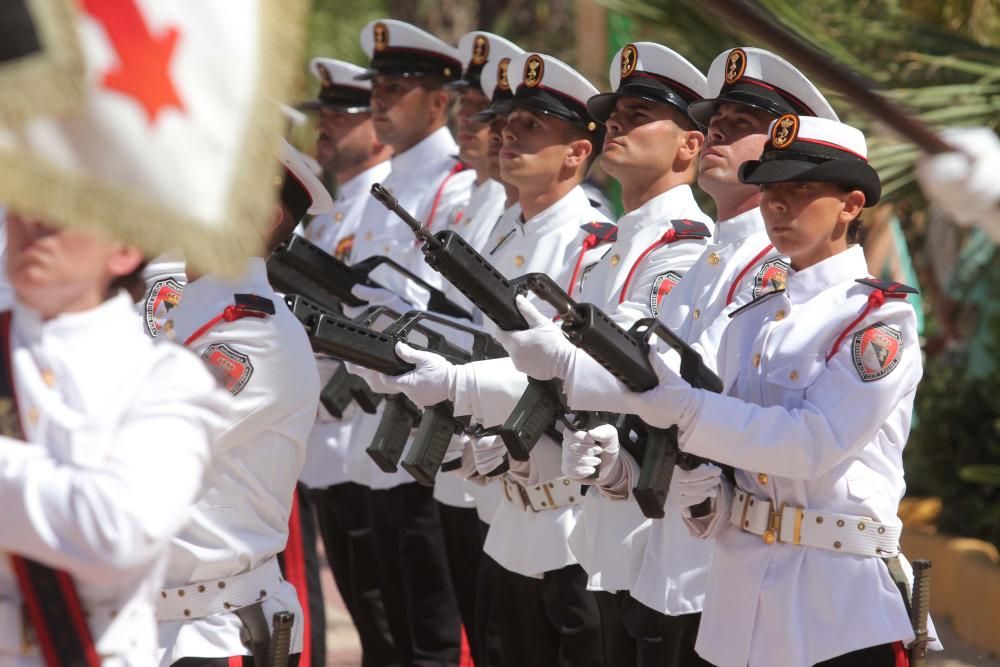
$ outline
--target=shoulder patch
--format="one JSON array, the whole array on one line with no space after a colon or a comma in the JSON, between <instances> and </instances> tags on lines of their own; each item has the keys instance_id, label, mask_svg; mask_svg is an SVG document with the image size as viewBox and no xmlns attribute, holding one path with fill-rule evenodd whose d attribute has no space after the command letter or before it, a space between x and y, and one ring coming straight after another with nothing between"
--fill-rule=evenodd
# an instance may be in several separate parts
<instances>
[{"instance_id":1,"label":"shoulder patch","mask_svg":"<svg viewBox=\"0 0 1000 667\"><path fill-rule=\"evenodd\" d=\"M790 267L788 263L782 259L774 258L763 263L755 275L753 287L753 298L756 299L768 293L785 289L787 273Z\"/></svg>"},{"instance_id":2,"label":"shoulder patch","mask_svg":"<svg viewBox=\"0 0 1000 667\"><path fill-rule=\"evenodd\" d=\"M147 294L144 304L144 317L147 333L153 337L157 336L162 329L171 312L179 303L182 295L183 285L173 278L165 278L155 282Z\"/></svg>"},{"instance_id":3,"label":"shoulder patch","mask_svg":"<svg viewBox=\"0 0 1000 667\"><path fill-rule=\"evenodd\" d=\"M248 356L238 352L226 344L212 344L201 355L208 365L211 372L230 394L236 395L243 389L253 374L253 366Z\"/></svg>"},{"instance_id":4,"label":"shoulder patch","mask_svg":"<svg viewBox=\"0 0 1000 667\"><path fill-rule=\"evenodd\" d=\"M595 235L600 243L609 243L614 242L617 238L617 225L609 222L592 222L581 226L581 229L586 233Z\"/></svg>"},{"instance_id":5,"label":"shoulder patch","mask_svg":"<svg viewBox=\"0 0 1000 667\"><path fill-rule=\"evenodd\" d=\"M269 315L274 315L276 311L273 301L271 299L254 294L234 294L234 301L235 305L245 311Z\"/></svg>"},{"instance_id":6,"label":"shoulder patch","mask_svg":"<svg viewBox=\"0 0 1000 667\"><path fill-rule=\"evenodd\" d=\"M650 311L653 317L658 317L662 301L680 281L682 276L674 271L668 271L656 277L652 284L649 296L649 305Z\"/></svg>"},{"instance_id":7,"label":"shoulder patch","mask_svg":"<svg viewBox=\"0 0 1000 667\"><path fill-rule=\"evenodd\" d=\"M671 221L677 239L696 238L708 238L712 235L707 225L702 222L686 219L676 219Z\"/></svg>"},{"instance_id":8,"label":"shoulder patch","mask_svg":"<svg viewBox=\"0 0 1000 667\"><path fill-rule=\"evenodd\" d=\"M855 367L862 381L869 382L881 379L891 373L899 363L902 356L903 346L901 333L881 322L879 322L854 334L852 345L852 356Z\"/></svg>"},{"instance_id":9,"label":"shoulder patch","mask_svg":"<svg viewBox=\"0 0 1000 667\"><path fill-rule=\"evenodd\" d=\"M892 281L872 278L857 279L856 282L882 291L887 292L887 296L898 296L904 299L906 294L919 294L918 290L904 284Z\"/></svg>"},{"instance_id":10,"label":"shoulder patch","mask_svg":"<svg viewBox=\"0 0 1000 667\"><path fill-rule=\"evenodd\" d=\"M729 317L732 318L741 313L767 300L772 296L783 293L785 291L783 287L781 289L777 289L767 292L764 294L741 306L729 313Z\"/></svg>"}]
</instances>

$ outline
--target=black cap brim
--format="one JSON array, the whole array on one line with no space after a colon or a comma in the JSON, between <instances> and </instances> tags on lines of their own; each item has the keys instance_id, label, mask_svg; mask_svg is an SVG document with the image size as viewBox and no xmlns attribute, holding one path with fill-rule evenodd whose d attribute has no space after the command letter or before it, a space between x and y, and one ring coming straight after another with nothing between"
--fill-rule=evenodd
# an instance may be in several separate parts
<instances>
[{"instance_id":1,"label":"black cap brim","mask_svg":"<svg viewBox=\"0 0 1000 667\"><path fill-rule=\"evenodd\" d=\"M832 183L859 190L865 195L865 208L878 204L881 194L881 184L878 174L870 164L861 160L849 159L836 159L817 163L804 160L787 159L750 160L742 164L739 171L739 178L742 183L756 185L789 182L821 182Z\"/></svg>"},{"instance_id":2,"label":"black cap brim","mask_svg":"<svg viewBox=\"0 0 1000 667\"><path fill-rule=\"evenodd\" d=\"M665 99L663 90L641 86L632 85L627 88L616 92L602 93L592 97L587 101L587 107L589 114L601 123L606 123L614 109L617 100L623 97L639 99L665 105L678 110L683 114L687 114L688 104L678 97L674 100Z\"/></svg>"}]
</instances>

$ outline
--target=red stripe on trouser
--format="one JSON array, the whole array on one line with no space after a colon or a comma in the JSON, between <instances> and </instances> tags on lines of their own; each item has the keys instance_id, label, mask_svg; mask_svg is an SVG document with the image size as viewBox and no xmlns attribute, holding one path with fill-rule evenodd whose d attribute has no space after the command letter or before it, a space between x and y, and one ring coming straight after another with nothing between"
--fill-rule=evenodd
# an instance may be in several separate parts
<instances>
[{"instance_id":1,"label":"red stripe on trouser","mask_svg":"<svg viewBox=\"0 0 1000 667\"><path fill-rule=\"evenodd\" d=\"M285 577L295 588L302 610L303 646L299 664L304 667L308 667L311 663L311 622L309 611L308 589L303 549L299 507L296 490L293 494L293 499L289 522L289 532L288 539L284 553Z\"/></svg>"},{"instance_id":2,"label":"red stripe on trouser","mask_svg":"<svg viewBox=\"0 0 1000 667\"><path fill-rule=\"evenodd\" d=\"M466 632L464 626L461 627L461 646L459 667L475 667L475 664L472 658L471 651Z\"/></svg>"},{"instance_id":3,"label":"red stripe on trouser","mask_svg":"<svg viewBox=\"0 0 1000 667\"><path fill-rule=\"evenodd\" d=\"M910 662L908 652L901 641L898 641L893 644L893 648L895 655L895 667L910 667Z\"/></svg>"},{"instance_id":4,"label":"red stripe on trouser","mask_svg":"<svg viewBox=\"0 0 1000 667\"><path fill-rule=\"evenodd\" d=\"M243 656L233 656L228 659L228 667L243 667Z\"/></svg>"}]
</instances>

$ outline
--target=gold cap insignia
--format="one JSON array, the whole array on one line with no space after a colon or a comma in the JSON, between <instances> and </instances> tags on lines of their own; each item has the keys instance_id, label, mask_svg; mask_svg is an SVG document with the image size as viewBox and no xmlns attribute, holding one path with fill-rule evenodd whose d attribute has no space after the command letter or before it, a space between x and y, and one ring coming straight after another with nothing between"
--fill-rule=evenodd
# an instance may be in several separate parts
<instances>
[{"instance_id":1,"label":"gold cap insignia","mask_svg":"<svg viewBox=\"0 0 1000 667\"><path fill-rule=\"evenodd\" d=\"M472 56L471 63L477 65L482 65L488 60L489 50L489 40L483 35L477 35L474 39L472 49Z\"/></svg>"},{"instance_id":2,"label":"gold cap insignia","mask_svg":"<svg viewBox=\"0 0 1000 667\"><path fill-rule=\"evenodd\" d=\"M628 44L622 50L620 58L620 75L622 79L630 75L636 68L638 59L637 48L632 44Z\"/></svg>"},{"instance_id":3,"label":"gold cap insignia","mask_svg":"<svg viewBox=\"0 0 1000 667\"><path fill-rule=\"evenodd\" d=\"M774 148L779 149L787 148L796 138L799 125L799 120L797 115L793 114L785 114L778 119L774 124L771 131L771 143Z\"/></svg>"},{"instance_id":4,"label":"gold cap insignia","mask_svg":"<svg viewBox=\"0 0 1000 667\"><path fill-rule=\"evenodd\" d=\"M318 64L317 67L318 71L321 81L321 86L324 88L328 88L333 85L333 81L329 71L327 67L323 64Z\"/></svg>"},{"instance_id":5,"label":"gold cap insignia","mask_svg":"<svg viewBox=\"0 0 1000 667\"><path fill-rule=\"evenodd\" d=\"M742 78L747 66L747 54L741 49L737 48L732 50L727 57L726 65L725 82L731 84Z\"/></svg>"},{"instance_id":6,"label":"gold cap insignia","mask_svg":"<svg viewBox=\"0 0 1000 667\"><path fill-rule=\"evenodd\" d=\"M389 32L387 27L383 22L378 22L373 26L374 46L375 51L378 52L385 50L389 44Z\"/></svg>"},{"instance_id":7,"label":"gold cap insignia","mask_svg":"<svg viewBox=\"0 0 1000 667\"><path fill-rule=\"evenodd\" d=\"M497 69L497 87L502 90L509 91L510 89L508 78L508 69L511 59L509 58L503 58L498 62Z\"/></svg>"},{"instance_id":8,"label":"gold cap insignia","mask_svg":"<svg viewBox=\"0 0 1000 667\"><path fill-rule=\"evenodd\" d=\"M524 84L530 88L538 86L542 80L544 72L544 62L540 56L536 54L532 54L526 61L524 66L523 77Z\"/></svg>"},{"instance_id":9,"label":"gold cap insignia","mask_svg":"<svg viewBox=\"0 0 1000 667\"><path fill-rule=\"evenodd\" d=\"M597 123L593 121L589 121L587 125L587 130L591 132L594 132L597 128Z\"/></svg>"}]
</instances>

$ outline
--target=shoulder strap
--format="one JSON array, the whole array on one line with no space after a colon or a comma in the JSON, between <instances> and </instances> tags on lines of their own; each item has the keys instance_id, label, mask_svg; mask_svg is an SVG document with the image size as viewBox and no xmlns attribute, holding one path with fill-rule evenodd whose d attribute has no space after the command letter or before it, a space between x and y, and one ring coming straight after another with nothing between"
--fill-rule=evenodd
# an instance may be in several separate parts
<instances>
[{"instance_id":1,"label":"shoulder strap","mask_svg":"<svg viewBox=\"0 0 1000 667\"><path fill-rule=\"evenodd\" d=\"M688 219L676 219L671 221L671 225L676 233L676 239L699 238L710 238L712 234L707 225L702 222Z\"/></svg>"},{"instance_id":2,"label":"shoulder strap","mask_svg":"<svg viewBox=\"0 0 1000 667\"><path fill-rule=\"evenodd\" d=\"M187 338L183 343L188 347L222 321L231 322L247 317L261 318L262 319L275 314L275 308L272 300L255 294L234 294L234 304L226 307L223 312L208 321Z\"/></svg>"},{"instance_id":3,"label":"shoulder strap","mask_svg":"<svg viewBox=\"0 0 1000 667\"><path fill-rule=\"evenodd\" d=\"M581 229L588 234L596 236L597 243L613 243L617 238L618 229L616 224L609 222L599 222L595 221L582 225Z\"/></svg>"},{"instance_id":4,"label":"shoulder strap","mask_svg":"<svg viewBox=\"0 0 1000 667\"><path fill-rule=\"evenodd\" d=\"M860 315L851 322L837 337L826 358L827 363L831 360L845 340L859 323L863 321L872 311L882 306L889 298L900 299L906 299L908 294L919 293L916 289L897 282L871 278L857 279L857 283L874 288L869 296L866 304Z\"/></svg>"},{"instance_id":5,"label":"shoulder strap","mask_svg":"<svg viewBox=\"0 0 1000 667\"><path fill-rule=\"evenodd\" d=\"M94 643L76 588L69 574L12 553L10 559L24 604L27 617L34 631L47 667L71 666L76 667L99 667L100 663ZM10 336L11 312L0 313L0 400L10 412L0 420L0 430L8 437L25 440L20 420L12 371Z\"/></svg>"}]
</instances>

